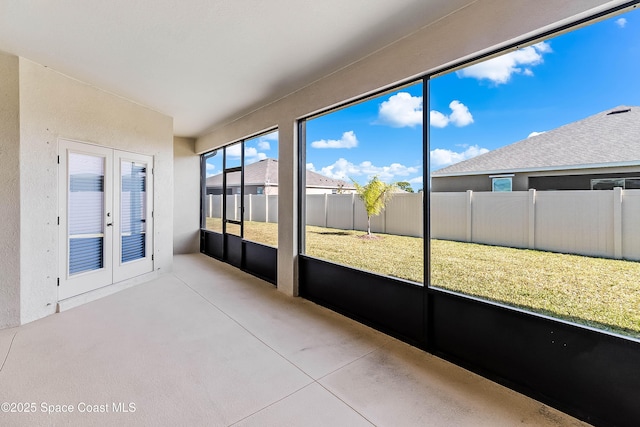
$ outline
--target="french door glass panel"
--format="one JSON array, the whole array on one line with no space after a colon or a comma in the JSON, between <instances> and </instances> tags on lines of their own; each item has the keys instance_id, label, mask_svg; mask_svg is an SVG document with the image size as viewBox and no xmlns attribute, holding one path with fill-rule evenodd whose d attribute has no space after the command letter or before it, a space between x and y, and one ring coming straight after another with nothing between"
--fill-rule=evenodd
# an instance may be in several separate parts
<instances>
[{"instance_id":1,"label":"french door glass panel","mask_svg":"<svg viewBox=\"0 0 640 427\"><path fill-rule=\"evenodd\" d=\"M152 223L151 213L153 189L153 182L151 173L152 161L151 157L138 154L114 151L114 164L118 169L113 173L117 183L118 192L114 200L114 209L118 214L114 221L115 228L117 232L117 249L113 255L113 281L118 282L153 270L152 249Z\"/></svg>"},{"instance_id":2,"label":"french door glass panel","mask_svg":"<svg viewBox=\"0 0 640 427\"><path fill-rule=\"evenodd\" d=\"M113 235L112 216L113 185L110 177L113 167L113 150L101 147L69 141L61 140L59 144L60 163L59 176L59 239L60 281L58 291L58 299L63 299L96 289L113 283L112 269Z\"/></svg>"},{"instance_id":3,"label":"french door glass panel","mask_svg":"<svg viewBox=\"0 0 640 427\"><path fill-rule=\"evenodd\" d=\"M145 257L146 209L146 165L142 163L138 163L126 161L121 161L121 225L120 229L122 253L121 254L121 262L123 263L137 260Z\"/></svg>"},{"instance_id":4,"label":"french door glass panel","mask_svg":"<svg viewBox=\"0 0 640 427\"><path fill-rule=\"evenodd\" d=\"M68 275L72 275L104 268L104 233L105 223L103 219L105 210L105 193L104 188L105 158L96 156L70 152L69 159L68 224L68 246L69 250Z\"/></svg>"}]
</instances>

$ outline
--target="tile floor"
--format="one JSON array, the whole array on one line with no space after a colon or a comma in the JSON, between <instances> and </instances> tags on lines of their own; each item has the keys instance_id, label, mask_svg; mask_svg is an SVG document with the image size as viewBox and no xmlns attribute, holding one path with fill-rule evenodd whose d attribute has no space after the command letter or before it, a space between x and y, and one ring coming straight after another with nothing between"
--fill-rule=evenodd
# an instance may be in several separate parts
<instances>
[{"instance_id":1,"label":"tile floor","mask_svg":"<svg viewBox=\"0 0 640 427\"><path fill-rule=\"evenodd\" d=\"M567 415L303 299L285 297L271 285L201 254L176 256L173 273L107 297L18 328L0 330L0 404L7 402L22 413L0 412L1 426L144 426L516 426L580 426L587 425Z\"/></svg>"}]
</instances>

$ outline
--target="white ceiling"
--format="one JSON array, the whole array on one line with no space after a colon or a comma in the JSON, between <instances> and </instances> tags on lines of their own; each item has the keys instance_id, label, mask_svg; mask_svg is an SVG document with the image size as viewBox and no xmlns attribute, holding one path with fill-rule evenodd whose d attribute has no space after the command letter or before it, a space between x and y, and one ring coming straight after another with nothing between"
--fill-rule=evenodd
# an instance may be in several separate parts
<instances>
[{"instance_id":1,"label":"white ceiling","mask_svg":"<svg viewBox=\"0 0 640 427\"><path fill-rule=\"evenodd\" d=\"M0 50L26 58L174 117L174 134L182 136L199 136L214 126L283 96L363 57L472 2L468 0L23 0L0 0Z\"/></svg>"}]
</instances>

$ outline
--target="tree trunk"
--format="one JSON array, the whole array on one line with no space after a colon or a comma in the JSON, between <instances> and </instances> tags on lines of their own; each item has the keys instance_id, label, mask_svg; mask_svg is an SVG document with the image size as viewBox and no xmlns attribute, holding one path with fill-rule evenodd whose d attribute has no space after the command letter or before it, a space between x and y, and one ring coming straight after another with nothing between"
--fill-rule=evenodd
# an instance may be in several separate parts
<instances>
[{"instance_id":1,"label":"tree trunk","mask_svg":"<svg viewBox=\"0 0 640 427\"><path fill-rule=\"evenodd\" d=\"M367 219L368 223L367 228L367 232L368 236L371 236L371 231L370 218L372 217L368 216Z\"/></svg>"}]
</instances>

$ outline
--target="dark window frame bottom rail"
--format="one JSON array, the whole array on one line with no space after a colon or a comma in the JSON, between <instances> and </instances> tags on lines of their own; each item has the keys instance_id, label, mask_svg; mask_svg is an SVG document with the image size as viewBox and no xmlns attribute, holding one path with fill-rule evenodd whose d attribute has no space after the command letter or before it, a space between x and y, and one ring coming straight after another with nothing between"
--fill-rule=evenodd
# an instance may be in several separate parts
<instances>
[{"instance_id":1,"label":"dark window frame bottom rail","mask_svg":"<svg viewBox=\"0 0 640 427\"><path fill-rule=\"evenodd\" d=\"M277 278L277 248L250 241L244 240L237 236L231 235L226 235L208 230L201 230L201 235L200 252L209 256L228 263L242 270L274 285L276 284ZM230 255L229 247L230 240L233 251Z\"/></svg>"}]
</instances>

